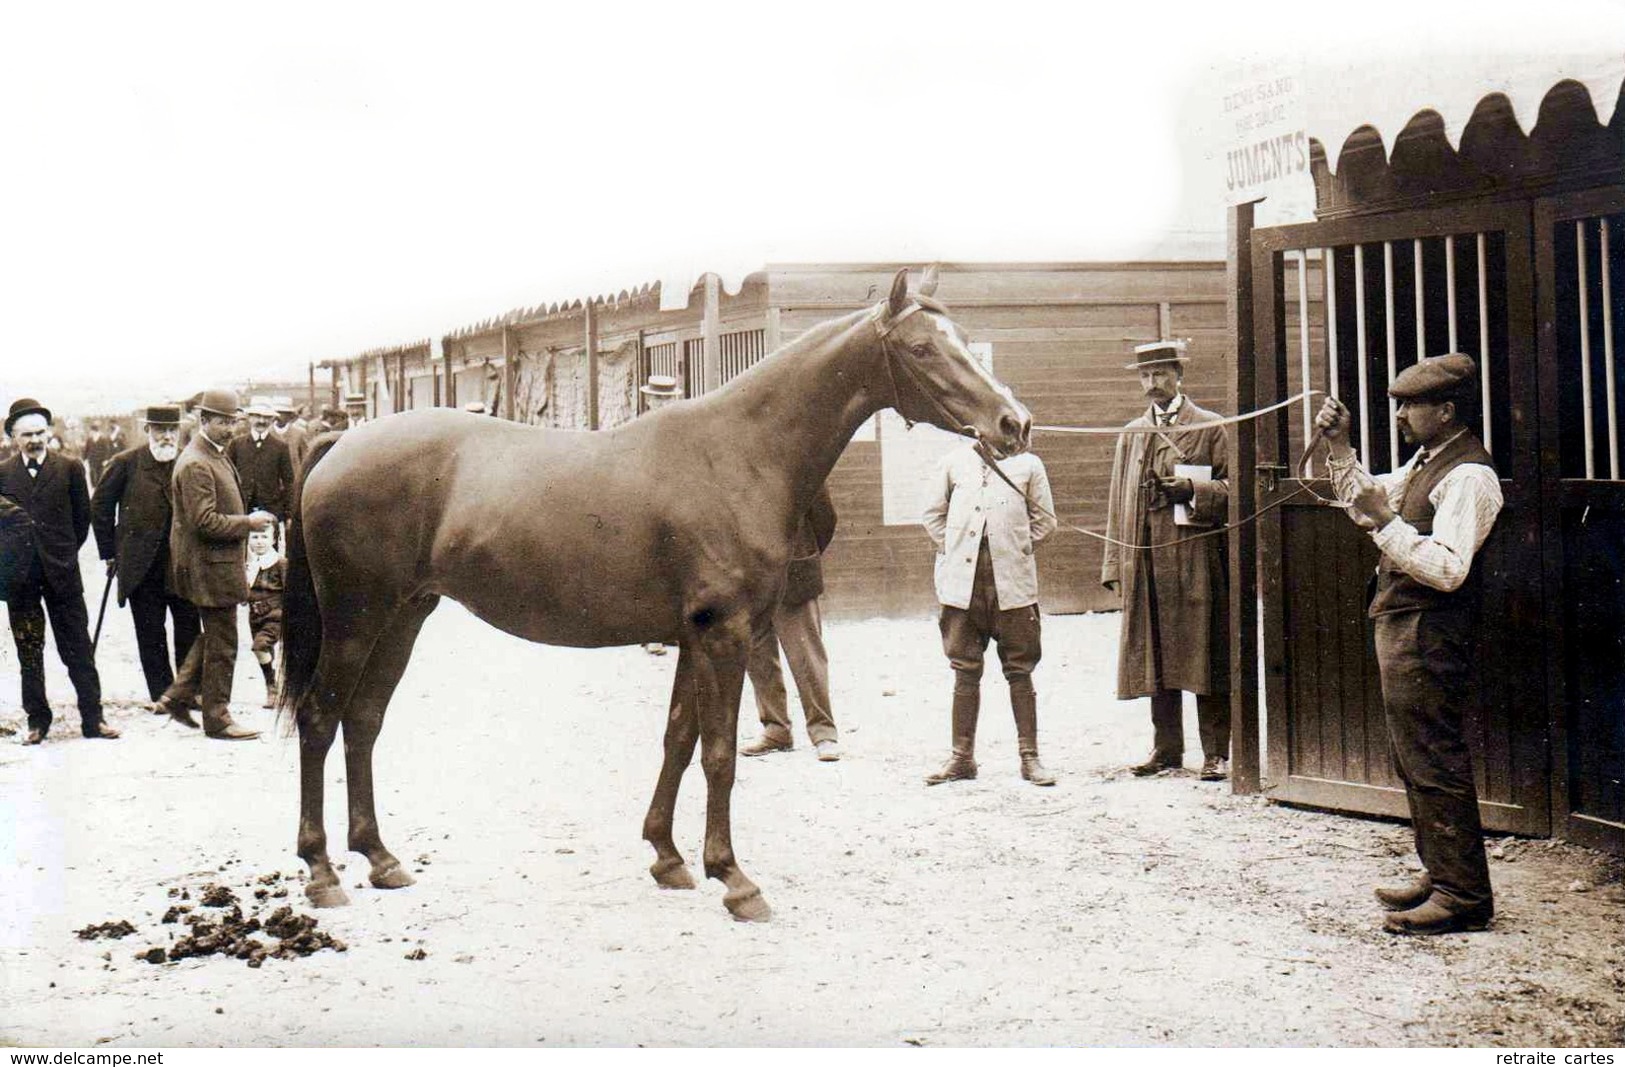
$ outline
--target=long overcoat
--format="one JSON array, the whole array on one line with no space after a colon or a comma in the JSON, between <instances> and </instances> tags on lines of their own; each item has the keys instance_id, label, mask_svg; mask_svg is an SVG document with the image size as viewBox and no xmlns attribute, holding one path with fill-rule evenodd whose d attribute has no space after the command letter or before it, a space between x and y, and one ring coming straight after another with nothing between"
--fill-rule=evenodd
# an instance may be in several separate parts
<instances>
[{"instance_id":1,"label":"long overcoat","mask_svg":"<svg viewBox=\"0 0 1625 1067\"><path fill-rule=\"evenodd\" d=\"M170 563L174 593L200 607L232 606L247 602L246 559L249 525L235 469L222 451L217 450L202 432L197 432L175 462L171 490L174 511L170 537Z\"/></svg>"},{"instance_id":2,"label":"long overcoat","mask_svg":"<svg viewBox=\"0 0 1625 1067\"><path fill-rule=\"evenodd\" d=\"M92 524L101 559L117 559L118 603L123 606L129 596L155 568L161 568L166 592L173 592L168 567L168 549L172 515L170 493L174 461L160 462L145 443L115 455L107 464L91 498Z\"/></svg>"},{"instance_id":3,"label":"long overcoat","mask_svg":"<svg viewBox=\"0 0 1625 1067\"><path fill-rule=\"evenodd\" d=\"M1117 687L1120 700L1148 696L1160 688L1211 694L1229 691L1228 584L1225 536L1217 535L1149 551L1106 544L1101 575L1102 584L1118 582L1123 601ZM1196 405L1187 397L1165 433L1123 435L1118 437L1110 486L1107 533L1117 540L1136 547L1171 542L1221 526L1228 520L1229 476L1227 439L1223 427L1199 428L1222 417ZM1213 480L1196 484L1189 517L1198 525L1176 525L1173 507L1149 509L1142 485L1149 475L1171 476L1176 464L1211 466ZM1151 639L1151 585L1147 577L1148 554L1155 580L1161 678ZM1129 424L1130 428L1156 425L1152 408Z\"/></svg>"}]
</instances>

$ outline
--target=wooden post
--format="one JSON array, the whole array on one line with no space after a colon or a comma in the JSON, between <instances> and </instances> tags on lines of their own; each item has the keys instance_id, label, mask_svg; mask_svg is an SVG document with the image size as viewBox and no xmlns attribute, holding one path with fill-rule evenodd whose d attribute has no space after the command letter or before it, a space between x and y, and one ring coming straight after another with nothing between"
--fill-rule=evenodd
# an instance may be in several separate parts
<instances>
[{"instance_id":1,"label":"wooden post","mask_svg":"<svg viewBox=\"0 0 1625 1067\"><path fill-rule=\"evenodd\" d=\"M405 352L398 352L396 362L397 392L393 407L395 412L409 411L410 399L407 393L408 388L405 363Z\"/></svg>"},{"instance_id":2,"label":"wooden post","mask_svg":"<svg viewBox=\"0 0 1625 1067\"><path fill-rule=\"evenodd\" d=\"M338 366L335 362L330 368L329 407L338 407L340 402L340 376ZM319 415L319 412L313 412L313 415Z\"/></svg>"},{"instance_id":3,"label":"wooden post","mask_svg":"<svg viewBox=\"0 0 1625 1067\"><path fill-rule=\"evenodd\" d=\"M1236 794L1255 794L1262 788L1259 714L1257 528L1251 519L1256 509L1256 432L1251 424L1239 424L1231 430L1231 483L1229 520L1233 527L1228 539L1230 583L1229 620L1231 631L1232 792ZM1251 242L1255 205L1248 203L1229 208L1227 243L1227 320L1235 351L1229 400L1230 410L1238 414L1256 409L1257 391L1256 371L1257 357L1253 321L1253 272Z\"/></svg>"},{"instance_id":4,"label":"wooden post","mask_svg":"<svg viewBox=\"0 0 1625 1067\"><path fill-rule=\"evenodd\" d=\"M503 377L503 402L506 406L508 419L514 422L516 409L514 392L517 376L517 361L518 357L517 340L511 326L504 325L502 329L502 341L504 358Z\"/></svg>"},{"instance_id":5,"label":"wooden post","mask_svg":"<svg viewBox=\"0 0 1625 1067\"><path fill-rule=\"evenodd\" d=\"M777 351L782 343L781 309L776 306L770 306L767 310L764 331L764 355Z\"/></svg>"},{"instance_id":6,"label":"wooden post","mask_svg":"<svg viewBox=\"0 0 1625 1067\"><path fill-rule=\"evenodd\" d=\"M453 362L451 345L443 339L442 344L442 351L444 355L446 386L446 406L455 408L459 406L457 391L456 371Z\"/></svg>"},{"instance_id":7,"label":"wooden post","mask_svg":"<svg viewBox=\"0 0 1625 1067\"><path fill-rule=\"evenodd\" d=\"M599 395L598 327L593 298L589 296L584 302L584 339L587 367L587 407L588 429L593 430L600 429Z\"/></svg>"},{"instance_id":8,"label":"wooden post","mask_svg":"<svg viewBox=\"0 0 1625 1067\"><path fill-rule=\"evenodd\" d=\"M702 325L702 347L703 375L701 379L705 384L705 392L709 393L720 388L720 352L719 348L720 318L720 289L718 275L709 271L704 277L704 303Z\"/></svg>"},{"instance_id":9,"label":"wooden post","mask_svg":"<svg viewBox=\"0 0 1625 1067\"><path fill-rule=\"evenodd\" d=\"M646 412L645 397L640 387L646 384L651 371L650 355L646 342L646 330L640 327L637 333L637 372L634 384L634 415L640 415Z\"/></svg>"},{"instance_id":10,"label":"wooden post","mask_svg":"<svg viewBox=\"0 0 1625 1067\"><path fill-rule=\"evenodd\" d=\"M308 376L307 380L308 388L308 405L311 410L313 416L317 413L315 374L316 364L312 361L308 363Z\"/></svg>"}]
</instances>

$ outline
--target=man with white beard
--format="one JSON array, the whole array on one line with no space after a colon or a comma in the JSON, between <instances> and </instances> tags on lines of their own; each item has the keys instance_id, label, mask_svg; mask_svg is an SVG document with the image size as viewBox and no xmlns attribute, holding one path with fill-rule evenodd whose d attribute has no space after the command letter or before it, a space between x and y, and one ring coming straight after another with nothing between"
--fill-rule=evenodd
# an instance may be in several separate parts
<instances>
[{"instance_id":1,"label":"man with white beard","mask_svg":"<svg viewBox=\"0 0 1625 1067\"><path fill-rule=\"evenodd\" d=\"M137 640L139 656L150 699L156 702L174 681L174 669L180 666L200 630L197 608L174 592L170 575L168 543L172 518L170 483L179 446L180 408L166 405L148 407L145 421L146 441L109 459L91 500L92 522L100 557L107 562L109 576L117 573L119 604L129 603ZM166 613L174 623L173 665L165 625Z\"/></svg>"},{"instance_id":2,"label":"man with white beard","mask_svg":"<svg viewBox=\"0 0 1625 1067\"><path fill-rule=\"evenodd\" d=\"M19 399L11 405L3 428L20 446L20 454L0 465L0 493L28 513L33 531L33 548L8 584L9 619L20 665L22 700L29 724L24 745L43 743L54 719L45 688L44 653L47 617L59 655L76 691L82 734L87 738L117 739L120 732L103 721L100 680L94 661L77 555L91 531L88 479L83 462L51 451L48 446L52 417L50 411L33 399Z\"/></svg>"}]
</instances>

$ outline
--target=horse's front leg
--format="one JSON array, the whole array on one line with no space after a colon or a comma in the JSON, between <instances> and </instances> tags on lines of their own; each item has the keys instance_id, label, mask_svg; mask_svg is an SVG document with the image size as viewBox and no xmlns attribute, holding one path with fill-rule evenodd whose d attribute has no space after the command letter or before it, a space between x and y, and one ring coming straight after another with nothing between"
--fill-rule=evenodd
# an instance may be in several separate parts
<instances>
[{"instance_id":1,"label":"horse's front leg","mask_svg":"<svg viewBox=\"0 0 1625 1067\"><path fill-rule=\"evenodd\" d=\"M705 875L722 881L727 888L723 901L730 912L740 921L767 921L772 912L757 886L742 872L736 860L731 841L731 794L735 779L738 713L751 639L750 623L741 615L715 625L697 639L696 665L701 761L708 788L704 853Z\"/></svg>"},{"instance_id":2,"label":"horse's front leg","mask_svg":"<svg viewBox=\"0 0 1625 1067\"><path fill-rule=\"evenodd\" d=\"M655 849L657 857L649 872L663 889L694 889L695 883L682 856L676 847L672 837L675 805L682 777L692 759L699 732L694 657L690 644L685 641L680 652L665 735L663 761L656 788L644 823L643 836Z\"/></svg>"}]
</instances>

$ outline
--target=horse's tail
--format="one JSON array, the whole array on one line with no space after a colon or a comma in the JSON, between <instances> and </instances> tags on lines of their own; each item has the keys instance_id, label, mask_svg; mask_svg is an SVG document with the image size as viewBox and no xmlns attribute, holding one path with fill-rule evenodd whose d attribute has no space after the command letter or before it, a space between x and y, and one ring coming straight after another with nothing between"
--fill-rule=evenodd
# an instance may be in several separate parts
<instances>
[{"instance_id":1,"label":"horse's tail","mask_svg":"<svg viewBox=\"0 0 1625 1067\"><path fill-rule=\"evenodd\" d=\"M279 713L292 715L294 725L303 728L316 705L310 697L323 640L323 623L305 541L301 505L305 482L314 468L340 438L341 433L327 433L314 439L298 473L293 490L287 532L286 556L287 564L283 597L283 648Z\"/></svg>"}]
</instances>

